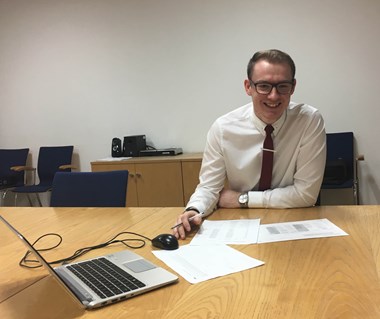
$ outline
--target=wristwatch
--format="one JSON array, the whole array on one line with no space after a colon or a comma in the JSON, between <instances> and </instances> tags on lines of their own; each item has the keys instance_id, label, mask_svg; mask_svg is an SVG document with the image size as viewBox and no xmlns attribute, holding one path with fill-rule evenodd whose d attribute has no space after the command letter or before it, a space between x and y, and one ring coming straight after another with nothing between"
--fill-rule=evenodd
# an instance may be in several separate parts
<instances>
[{"instance_id":1,"label":"wristwatch","mask_svg":"<svg viewBox=\"0 0 380 319\"><path fill-rule=\"evenodd\" d=\"M246 193L241 193L238 198L238 201L241 208L248 208L248 203L249 199L248 192L244 192Z\"/></svg>"}]
</instances>

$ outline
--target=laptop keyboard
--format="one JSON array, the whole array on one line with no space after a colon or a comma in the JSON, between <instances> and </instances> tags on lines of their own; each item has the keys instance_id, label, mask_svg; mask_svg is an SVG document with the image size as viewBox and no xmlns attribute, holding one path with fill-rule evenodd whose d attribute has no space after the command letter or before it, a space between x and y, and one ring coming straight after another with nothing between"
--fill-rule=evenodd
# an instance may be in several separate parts
<instances>
[{"instance_id":1,"label":"laptop keyboard","mask_svg":"<svg viewBox=\"0 0 380 319\"><path fill-rule=\"evenodd\" d=\"M95 292L98 296L103 298L110 297L141 288L146 285L130 274L114 264L105 258L101 257L101 258L91 260L72 265L67 266L67 269L73 273Z\"/></svg>"}]
</instances>

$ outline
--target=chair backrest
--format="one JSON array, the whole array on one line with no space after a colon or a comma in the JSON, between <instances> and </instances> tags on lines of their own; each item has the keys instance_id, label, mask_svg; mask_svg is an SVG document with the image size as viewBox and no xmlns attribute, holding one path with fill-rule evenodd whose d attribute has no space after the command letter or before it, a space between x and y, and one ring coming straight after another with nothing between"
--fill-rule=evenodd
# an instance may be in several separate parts
<instances>
[{"instance_id":1,"label":"chair backrest","mask_svg":"<svg viewBox=\"0 0 380 319\"><path fill-rule=\"evenodd\" d=\"M51 185L54 177L55 173L59 171L63 171L70 172L71 169L60 170L59 167L63 165L70 165L72 161L73 146L54 146L52 147L41 147L39 151L38 161L37 168L38 176L40 181L39 185Z\"/></svg>"},{"instance_id":2,"label":"chair backrest","mask_svg":"<svg viewBox=\"0 0 380 319\"><path fill-rule=\"evenodd\" d=\"M53 182L50 207L125 207L126 203L126 197L128 177L128 170L120 171L94 172L56 172Z\"/></svg>"},{"instance_id":3,"label":"chair backrest","mask_svg":"<svg viewBox=\"0 0 380 319\"><path fill-rule=\"evenodd\" d=\"M24 171L19 171L19 172L9 169L14 166L25 166L29 152L29 148L25 148L23 149L0 149L0 188L15 187L24 185Z\"/></svg>"},{"instance_id":4,"label":"chair backrest","mask_svg":"<svg viewBox=\"0 0 380 319\"><path fill-rule=\"evenodd\" d=\"M341 184L347 181L354 179L354 137L352 132L343 132L339 133L326 133L326 139L327 149L326 166L324 174L323 184Z\"/></svg>"}]
</instances>

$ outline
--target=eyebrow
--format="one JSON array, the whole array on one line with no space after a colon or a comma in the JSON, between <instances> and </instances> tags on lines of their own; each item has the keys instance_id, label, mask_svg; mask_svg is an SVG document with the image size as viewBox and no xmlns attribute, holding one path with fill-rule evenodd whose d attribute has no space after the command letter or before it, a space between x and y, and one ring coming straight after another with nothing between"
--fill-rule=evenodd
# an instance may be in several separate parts
<instances>
[{"instance_id":1,"label":"eyebrow","mask_svg":"<svg viewBox=\"0 0 380 319\"><path fill-rule=\"evenodd\" d=\"M294 80L285 80L277 82L272 82L261 80L256 81L250 80L252 82L256 84L273 84L277 85L275 84L286 83L293 84Z\"/></svg>"}]
</instances>

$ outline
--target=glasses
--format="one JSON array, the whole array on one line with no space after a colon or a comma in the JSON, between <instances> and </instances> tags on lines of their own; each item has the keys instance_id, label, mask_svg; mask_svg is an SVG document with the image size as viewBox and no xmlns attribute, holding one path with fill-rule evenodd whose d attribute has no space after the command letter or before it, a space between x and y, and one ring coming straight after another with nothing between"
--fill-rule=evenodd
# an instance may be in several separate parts
<instances>
[{"instance_id":1,"label":"glasses","mask_svg":"<svg viewBox=\"0 0 380 319\"><path fill-rule=\"evenodd\" d=\"M291 93L292 89L293 89L294 83L293 81L286 81L277 83L259 82L254 82L250 79L251 86L253 85L258 93L261 94L267 95L271 93L273 88L274 87L275 87L278 94L285 95Z\"/></svg>"}]
</instances>

